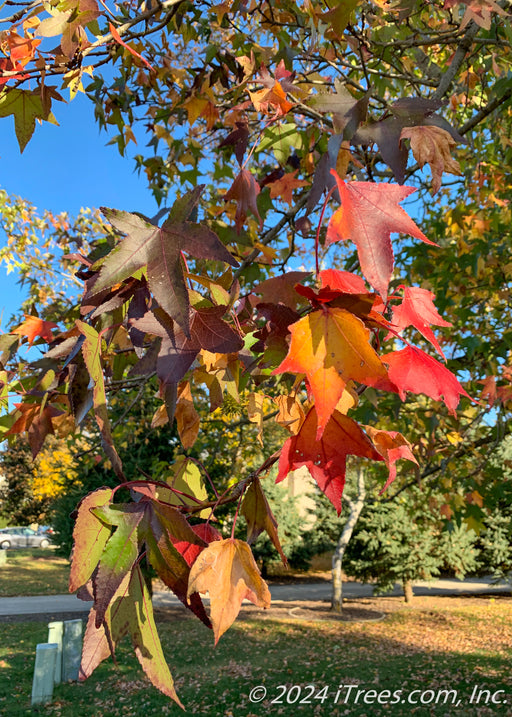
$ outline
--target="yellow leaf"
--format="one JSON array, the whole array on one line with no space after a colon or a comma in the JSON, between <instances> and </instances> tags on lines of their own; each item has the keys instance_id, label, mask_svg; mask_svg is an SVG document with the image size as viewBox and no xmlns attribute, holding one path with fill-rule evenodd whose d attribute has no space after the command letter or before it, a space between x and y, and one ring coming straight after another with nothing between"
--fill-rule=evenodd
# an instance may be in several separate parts
<instances>
[{"instance_id":1,"label":"yellow leaf","mask_svg":"<svg viewBox=\"0 0 512 717\"><path fill-rule=\"evenodd\" d=\"M293 435L296 435L299 431L305 417L304 411L299 401L295 398L291 396L286 396L282 395L275 398L274 400L278 407L279 412L275 419L278 424L282 426Z\"/></svg>"},{"instance_id":2,"label":"yellow leaf","mask_svg":"<svg viewBox=\"0 0 512 717\"><path fill-rule=\"evenodd\" d=\"M269 608L271 603L270 590L262 579L252 553L248 544L240 540L232 539L214 541L202 551L192 566L189 578L188 597L195 592L204 593L208 592L210 597L210 615L216 643L237 617L244 599L248 599L258 607Z\"/></svg>"},{"instance_id":3,"label":"yellow leaf","mask_svg":"<svg viewBox=\"0 0 512 717\"><path fill-rule=\"evenodd\" d=\"M198 503L208 500L208 495L199 469L195 463L183 455L177 457L173 466L173 474L166 478L166 482L179 493L174 493L165 491L165 500L173 505L198 505ZM196 514L199 517L206 518L210 517L211 510L207 508Z\"/></svg>"},{"instance_id":4,"label":"yellow leaf","mask_svg":"<svg viewBox=\"0 0 512 717\"><path fill-rule=\"evenodd\" d=\"M250 393L248 403L248 416L250 421L256 424L258 428L258 432L257 437L259 442L263 447L262 431L263 433L263 411L264 395L257 393Z\"/></svg>"},{"instance_id":5,"label":"yellow leaf","mask_svg":"<svg viewBox=\"0 0 512 717\"><path fill-rule=\"evenodd\" d=\"M187 112L188 117L188 121L190 125L194 124L198 118L206 108L208 104L208 100L200 97L193 96L185 101L184 106Z\"/></svg>"}]
</instances>

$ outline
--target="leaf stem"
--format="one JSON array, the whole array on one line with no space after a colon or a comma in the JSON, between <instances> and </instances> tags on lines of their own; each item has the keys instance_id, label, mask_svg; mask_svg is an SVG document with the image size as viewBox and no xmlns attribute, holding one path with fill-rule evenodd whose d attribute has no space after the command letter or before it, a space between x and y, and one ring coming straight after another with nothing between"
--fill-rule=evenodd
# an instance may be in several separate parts
<instances>
[{"instance_id":1,"label":"leaf stem","mask_svg":"<svg viewBox=\"0 0 512 717\"><path fill-rule=\"evenodd\" d=\"M324 214L327 206L327 204L336 187L334 185L328 192L324 201L318 224L317 230L315 238L315 257L316 273L317 278L320 270L319 263L319 243L320 231L322 226Z\"/></svg>"}]
</instances>

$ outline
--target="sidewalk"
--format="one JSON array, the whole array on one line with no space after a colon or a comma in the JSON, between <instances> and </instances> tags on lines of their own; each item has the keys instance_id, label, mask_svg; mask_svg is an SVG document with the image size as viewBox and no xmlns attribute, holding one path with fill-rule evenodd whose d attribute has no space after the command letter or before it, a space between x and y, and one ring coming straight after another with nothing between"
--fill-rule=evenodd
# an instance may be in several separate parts
<instances>
[{"instance_id":1,"label":"sidewalk","mask_svg":"<svg viewBox=\"0 0 512 717\"><path fill-rule=\"evenodd\" d=\"M43 613L54 613L65 612L88 613L92 603L79 600L75 595L55 595L51 596L37 596L0 598L0 616L10 616ZM436 596L491 593L512 595L510 584L493 585L487 577L483 578L471 578L463 581L451 579L415 583L413 589L414 595L423 596ZM331 596L331 585L329 581L314 583L298 583L270 584L271 600L288 602L301 601L329 601ZM372 585L346 581L343 585L343 598L357 598L372 597L373 589ZM180 605L180 601L170 592L155 592L153 599L154 606L159 608ZM399 596L403 594L400 586L396 585L394 590L385 596Z\"/></svg>"}]
</instances>

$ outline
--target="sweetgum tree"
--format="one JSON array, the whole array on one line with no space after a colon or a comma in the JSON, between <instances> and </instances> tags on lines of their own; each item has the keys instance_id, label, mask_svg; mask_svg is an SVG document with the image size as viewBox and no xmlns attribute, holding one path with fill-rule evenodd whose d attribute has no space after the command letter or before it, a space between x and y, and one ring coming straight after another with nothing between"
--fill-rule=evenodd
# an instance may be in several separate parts
<instances>
[{"instance_id":1,"label":"sweetgum tree","mask_svg":"<svg viewBox=\"0 0 512 717\"><path fill-rule=\"evenodd\" d=\"M277 481L304 465L339 514L348 455L386 465L383 490L397 478L397 461L426 477L440 472L446 453L436 462L438 433L455 442L478 435L473 397L479 380L505 412L511 399L509 353L501 349L494 363L453 361L450 319L435 307L432 278L453 243L450 234L423 231L402 203L419 188L420 204L461 202L460 226L470 226L474 214L463 215L468 188L487 184L484 172L475 174L479 148L500 153L488 131L502 116L500 167L509 163L510 19L507 7L493 0L376 2L204 2L108 3L89 0L37 3L2 13L0 117L12 116L21 152L35 130L36 120L53 121L65 91L87 93L100 126L109 130L121 154L130 142L147 139L149 150L135 158L162 210L154 219L109 207L95 217L90 241L79 241L64 218L46 217L58 234L57 248L82 284L81 300L67 303L65 295L43 296L12 331L1 337L3 429L9 439L26 433L34 457L52 432L75 434L93 414L115 486L98 488L81 501L76 517L70 588L93 603L84 641L81 677L85 679L128 632L141 664L155 686L179 703L154 625L151 603L140 565L144 559L195 616L212 629L216 643L237 616L243 598L267 608L271 596L258 571L249 543L233 536L237 515L244 514L250 542L265 530L280 552L277 523L269 508L260 479L277 463ZM141 464L135 477L124 468L111 422L112 395L124 389L151 385L159 398L152 429L174 421L185 454L191 450L203 426L195 404L206 399L213 416L242 410L265 448L263 426L273 420L287 432L287 439L242 478L237 471L216 481L189 473L187 457L156 474ZM29 278L32 234L3 257L16 257ZM231 531L219 532L213 519L228 504L236 509ZM42 358L29 364L16 355L25 343L42 348ZM456 248L474 257L469 236ZM445 311L455 303L448 289L441 299ZM390 234L400 234L396 263ZM208 592L211 604L208 613L200 596ZM399 428L410 425L413 445Z\"/></svg>"}]
</instances>

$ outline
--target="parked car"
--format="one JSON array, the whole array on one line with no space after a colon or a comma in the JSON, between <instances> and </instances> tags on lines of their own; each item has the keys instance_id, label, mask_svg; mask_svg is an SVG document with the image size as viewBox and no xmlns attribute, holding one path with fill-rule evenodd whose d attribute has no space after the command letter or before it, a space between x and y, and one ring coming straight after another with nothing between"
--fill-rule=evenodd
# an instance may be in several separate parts
<instances>
[{"instance_id":1,"label":"parked car","mask_svg":"<svg viewBox=\"0 0 512 717\"><path fill-rule=\"evenodd\" d=\"M0 529L0 549L21 548L35 547L46 548L51 544L51 536L47 533L40 534L28 527L9 527Z\"/></svg>"}]
</instances>

